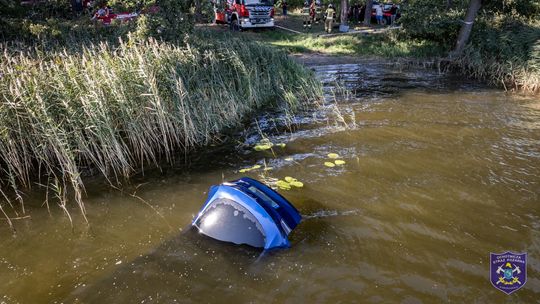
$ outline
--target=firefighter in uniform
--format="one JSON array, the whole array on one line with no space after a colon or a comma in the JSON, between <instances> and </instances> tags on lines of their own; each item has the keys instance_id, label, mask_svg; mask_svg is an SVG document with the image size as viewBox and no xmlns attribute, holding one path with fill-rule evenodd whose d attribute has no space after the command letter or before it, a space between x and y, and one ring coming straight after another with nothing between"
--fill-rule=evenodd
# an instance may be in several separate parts
<instances>
[{"instance_id":1,"label":"firefighter in uniform","mask_svg":"<svg viewBox=\"0 0 540 304\"><path fill-rule=\"evenodd\" d=\"M304 3L303 10L302 8L303 22L303 26L304 30L309 29L311 29L311 23L310 4L310 0L306 0Z\"/></svg>"},{"instance_id":2,"label":"firefighter in uniform","mask_svg":"<svg viewBox=\"0 0 540 304\"><path fill-rule=\"evenodd\" d=\"M334 4L329 4L327 9L325 13L325 31L329 33L331 33L333 25L333 20L335 15L335 11L333 5Z\"/></svg>"}]
</instances>

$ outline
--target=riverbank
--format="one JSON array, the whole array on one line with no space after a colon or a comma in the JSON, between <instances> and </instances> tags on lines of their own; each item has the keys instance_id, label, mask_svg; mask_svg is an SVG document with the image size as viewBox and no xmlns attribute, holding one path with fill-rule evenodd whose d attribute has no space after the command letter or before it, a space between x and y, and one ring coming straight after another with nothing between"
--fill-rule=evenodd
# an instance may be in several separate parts
<instances>
[{"instance_id":1,"label":"riverbank","mask_svg":"<svg viewBox=\"0 0 540 304\"><path fill-rule=\"evenodd\" d=\"M485 16L480 18L467 47L459 56L449 57L453 47L453 40L448 37L433 39L424 38L430 36L429 32L422 35L411 34L410 28L394 29L390 31L381 31L382 27L372 26L373 31L354 35L340 35L337 28L333 29L335 34L329 37L324 35L322 23L316 24L309 30L302 30L302 16L293 14L286 17L280 16L276 17L276 24L289 28L300 33L282 30L242 33L284 50L293 55L304 54L321 54L327 56L344 56L386 60L438 67L441 71L449 70L462 74L467 77L478 79L509 91L516 91L528 94L540 94L540 47L538 43L540 36L540 23L533 20L520 20L498 16ZM364 25L352 25L352 29L367 30Z\"/></svg>"},{"instance_id":2,"label":"riverbank","mask_svg":"<svg viewBox=\"0 0 540 304\"><path fill-rule=\"evenodd\" d=\"M24 213L24 205L13 205L25 190L37 184L46 188L49 197L56 197L64 211L68 200L72 199L78 203L83 214L84 174L90 170L104 177L113 185L121 184L125 179L149 166L157 166L164 161L171 162L181 154L218 141L221 135L228 130L240 128L247 118L265 107L278 108L284 111L294 111L320 97L320 86L311 73L291 60L284 52L256 43L250 43L229 35L218 36L206 31L197 31L184 40L183 45L149 39L142 41L128 38L115 45L104 43L87 45L75 53L69 50L47 51L21 49L19 45L7 44L1 63L0 91L3 101L0 106L0 165L4 169L0 179L1 191L5 198L0 207L7 218Z\"/></svg>"}]
</instances>

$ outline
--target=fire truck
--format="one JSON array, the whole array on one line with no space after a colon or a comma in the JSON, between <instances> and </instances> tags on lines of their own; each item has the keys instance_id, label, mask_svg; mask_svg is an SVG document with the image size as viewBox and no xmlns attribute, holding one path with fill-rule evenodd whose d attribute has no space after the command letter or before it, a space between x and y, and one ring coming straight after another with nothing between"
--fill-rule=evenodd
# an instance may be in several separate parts
<instances>
[{"instance_id":1,"label":"fire truck","mask_svg":"<svg viewBox=\"0 0 540 304\"><path fill-rule=\"evenodd\" d=\"M251 28L274 28L274 13L273 0L214 0L215 23L222 24L228 24L231 30L238 31Z\"/></svg>"}]
</instances>

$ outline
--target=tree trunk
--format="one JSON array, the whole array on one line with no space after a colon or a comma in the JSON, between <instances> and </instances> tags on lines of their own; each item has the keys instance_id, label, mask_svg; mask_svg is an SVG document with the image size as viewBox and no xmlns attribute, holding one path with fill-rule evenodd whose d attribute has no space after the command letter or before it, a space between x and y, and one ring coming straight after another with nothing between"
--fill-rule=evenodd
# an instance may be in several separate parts
<instances>
[{"instance_id":1,"label":"tree trunk","mask_svg":"<svg viewBox=\"0 0 540 304\"><path fill-rule=\"evenodd\" d=\"M341 25L342 25L346 26L348 23L348 13L349 9L348 0L341 0L341 15L340 17L341 21Z\"/></svg>"},{"instance_id":2,"label":"tree trunk","mask_svg":"<svg viewBox=\"0 0 540 304\"><path fill-rule=\"evenodd\" d=\"M454 57L460 54L463 50L469 39L470 35L477 13L481 6L481 0L470 0L469 6L462 26L459 33L456 43L455 48L450 57Z\"/></svg>"},{"instance_id":3,"label":"tree trunk","mask_svg":"<svg viewBox=\"0 0 540 304\"><path fill-rule=\"evenodd\" d=\"M364 24L369 26L371 23L371 14L372 10L373 0L366 0L365 14L364 17Z\"/></svg>"}]
</instances>

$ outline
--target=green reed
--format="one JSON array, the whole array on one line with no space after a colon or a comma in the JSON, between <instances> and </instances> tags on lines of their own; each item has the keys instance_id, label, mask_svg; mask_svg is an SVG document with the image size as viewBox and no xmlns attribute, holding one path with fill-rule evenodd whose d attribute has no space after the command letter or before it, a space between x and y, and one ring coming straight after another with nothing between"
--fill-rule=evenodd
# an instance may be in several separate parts
<instances>
[{"instance_id":1,"label":"green reed","mask_svg":"<svg viewBox=\"0 0 540 304\"><path fill-rule=\"evenodd\" d=\"M207 34L193 35L181 46L150 39L140 43L130 39L114 45L103 43L84 47L78 52L64 50L44 52L36 50L22 50L6 45L0 61L0 189L0 210L6 215L24 213L21 192L36 184L45 186L58 200L60 206L69 215L66 208L67 197L73 198L85 215L83 200L84 186L82 175L88 167L103 176L112 184L117 184L149 165L154 166L165 160L171 163L179 152L186 151L212 143L223 130L239 127L249 115L266 106L278 107L292 111L319 97L322 90L311 73L292 61L283 53L256 43L233 39L215 39Z\"/></svg>"}]
</instances>

